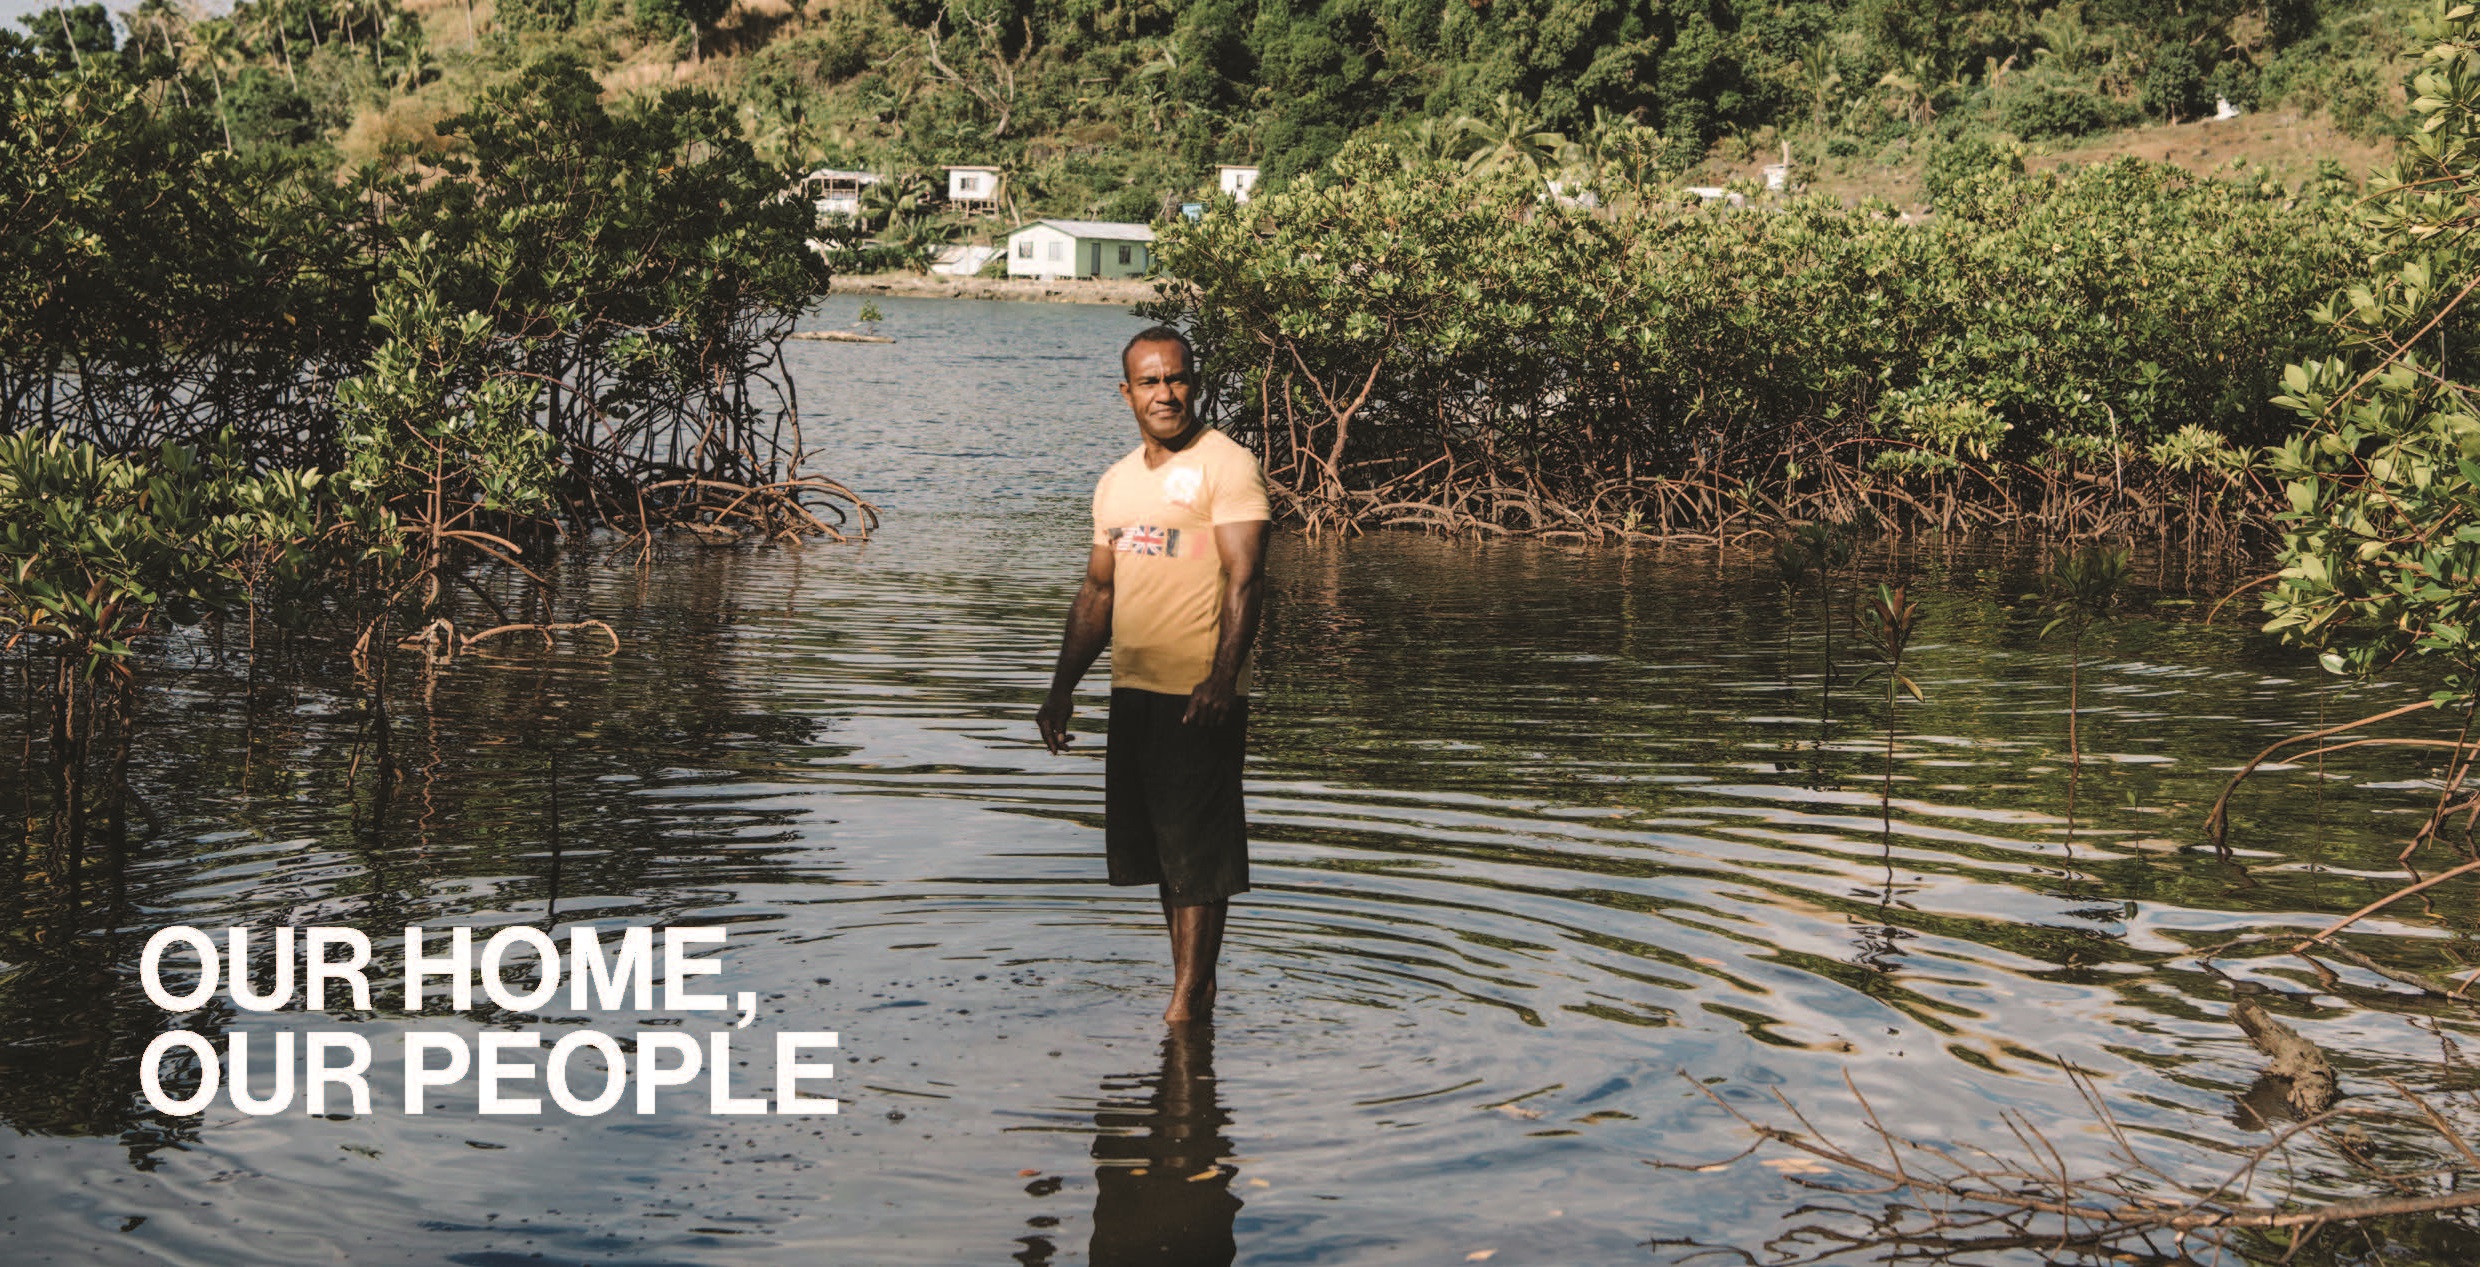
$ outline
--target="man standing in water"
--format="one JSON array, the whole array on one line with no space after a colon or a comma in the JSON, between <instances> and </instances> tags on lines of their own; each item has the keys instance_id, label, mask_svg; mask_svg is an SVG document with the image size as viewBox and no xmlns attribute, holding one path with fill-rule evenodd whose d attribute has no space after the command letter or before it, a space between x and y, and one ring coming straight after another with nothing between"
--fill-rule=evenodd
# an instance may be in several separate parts
<instances>
[{"instance_id":1,"label":"man standing in water","mask_svg":"<svg viewBox=\"0 0 2481 1267\"><path fill-rule=\"evenodd\" d=\"M1254 455L1195 416L1192 405L1199 378L1187 338L1165 326L1139 331L1124 349L1121 394L1134 413L1142 444L1104 473L1093 498L1094 533L1083 583L1070 609L1051 689L1036 718L1044 743L1055 754L1067 750L1073 689L1107 643L1114 649L1106 763L1106 849L1110 884L1157 884L1172 946L1175 984L1163 1017L1173 1023L1202 1017L1215 1000L1215 973L1229 897L1249 888L1241 786L1250 650L1259 622L1270 510Z\"/></svg>"}]
</instances>

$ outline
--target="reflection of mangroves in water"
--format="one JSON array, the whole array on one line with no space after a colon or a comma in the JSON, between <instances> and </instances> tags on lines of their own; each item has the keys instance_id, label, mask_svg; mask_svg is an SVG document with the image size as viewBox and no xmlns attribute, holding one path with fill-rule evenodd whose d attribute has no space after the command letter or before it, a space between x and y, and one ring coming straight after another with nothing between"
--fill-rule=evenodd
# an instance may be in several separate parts
<instances>
[{"instance_id":1,"label":"reflection of mangroves in water","mask_svg":"<svg viewBox=\"0 0 2481 1267\"><path fill-rule=\"evenodd\" d=\"M2348 274L2348 219L2340 205L2249 182L2205 180L2132 160L2033 177L1994 172L1962 183L1927 223L1905 223L1885 203L1846 208L1821 197L1735 210L1627 197L1592 210L1545 201L1539 180L1457 181L1440 165L1375 145L1338 158L1334 183L1266 195L1240 214L1169 225L1159 248L1165 268L1187 282L1148 311L1191 323L1208 353L1208 398L1260 452L1282 509L1314 526L1391 524L1588 539L1733 534L1783 517L1969 527L2031 520L2063 529L2227 538L2238 519L2270 509L2234 477L2239 450L2275 439L2290 421L2271 401L2282 365L2323 345L2308 311Z\"/></svg>"},{"instance_id":2,"label":"reflection of mangroves in water","mask_svg":"<svg viewBox=\"0 0 2481 1267\"><path fill-rule=\"evenodd\" d=\"M186 1027L222 1049L233 1010L223 1000L176 1022L148 1001L137 983L144 933L162 921L149 877L202 849L250 851L281 840L287 864L309 866L344 920L387 933L460 914L472 885L559 922L563 892L631 897L595 903L603 916L659 923L680 907L691 874L779 875L792 859L792 807L763 803L683 803L650 815L639 788L650 768L707 768L733 740L816 751L817 718L769 713L733 680L724 613L737 599L717 575L659 571L629 604L603 596L624 638L638 670L614 673L602 657L550 658L527 672L444 673L409 696L396 720L374 715L343 660L267 629L255 657L213 638L205 646L234 653L150 668L188 707L143 707L130 737L107 707L94 722L92 771L56 770L47 749L57 697L18 695L14 673L1 700L10 750L32 752L30 763L0 762L0 805L25 808L31 835L0 838L0 964L0 1124L34 1135L124 1135L134 1157L196 1135L197 1120L153 1113L136 1093L140 1055L160 1030ZM279 883L230 894L216 919L266 929L290 921L299 890ZM62 786L84 793L85 850L55 844L73 819L53 809ZM402 1010L393 984L402 969L384 940L372 970L380 1009ZM374 747L391 733L399 762L394 780L376 780ZM523 1019L478 1003L490 1024ZM79 710L106 691L80 690Z\"/></svg>"}]
</instances>

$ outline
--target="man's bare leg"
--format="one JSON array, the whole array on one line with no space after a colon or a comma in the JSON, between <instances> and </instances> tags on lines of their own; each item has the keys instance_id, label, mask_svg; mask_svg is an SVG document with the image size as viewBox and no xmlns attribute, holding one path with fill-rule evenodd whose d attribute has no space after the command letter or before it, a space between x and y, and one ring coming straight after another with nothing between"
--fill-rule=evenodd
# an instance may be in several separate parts
<instances>
[{"instance_id":1,"label":"man's bare leg","mask_svg":"<svg viewBox=\"0 0 2481 1267\"><path fill-rule=\"evenodd\" d=\"M1165 899L1163 909L1172 947L1174 974L1172 997L1163 1014L1166 1022L1181 1022L1199 1018L1212 1010L1216 996L1216 969L1228 906L1228 901L1176 906Z\"/></svg>"}]
</instances>

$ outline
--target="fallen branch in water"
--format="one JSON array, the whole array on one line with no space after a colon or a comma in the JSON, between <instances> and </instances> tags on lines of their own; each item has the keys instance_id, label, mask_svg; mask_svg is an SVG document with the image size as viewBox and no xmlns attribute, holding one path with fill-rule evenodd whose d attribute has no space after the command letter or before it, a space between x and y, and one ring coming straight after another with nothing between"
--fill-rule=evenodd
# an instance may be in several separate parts
<instances>
[{"instance_id":1,"label":"fallen branch in water","mask_svg":"<svg viewBox=\"0 0 2481 1267\"><path fill-rule=\"evenodd\" d=\"M2229 801L2242 781L2284 748L2343 733L2414 712L2438 707L2436 700L2424 700L2336 726L2281 740L2265 749L2233 775L2216 799L2205 820L2205 832L2218 850L2224 849L2227 830Z\"/></svg>"},{"instance_id":2,"label":"fallen branch in water","mask_svg":"<svg viewBox=\"0 0 2481 1267\"><path fill-rule=\"evenodd\" d=\"M2379 977L2413 987L2437 998L2455 998L2464 987L2452 987L2419 973L2386 965L2338 943L2318 945L2312 954L2314 939L2289 946L2283 953L2303 960L2316 972L2329 991L2340 992L2348 988L2323 959L2335 959L2357 966ZM2247 934L2189 952L2203 970L2230 984L2231 979L2215 967L2215 960L2241 948L2281 945L2288 938L2271 934Z\"/></svg>"},{"instance_id":3,"label":"fallen branch in water","mask_svg":"<svg viewBox=\"0 0 2481 1267\"><path fill-rule=\"evenodd\" d=\"M2413 987L2435 997L2452 998L2456 992L2416 973L2387 966L2365 955L2338 944L2322 946L2317 953L2329 957L2340 959L2389 980ZM2294 949L2292 953L2314 965L2318 964L2318 959L2305 949Z\"/></svg>"},{"instance_id":4,"label":"fallen branch in water","mask_svg":"<svg viewBox=\"0 0 2481 1267\"><path fill-rule=\"evenodd\" d=\"M2475 860L2410 885L2368 904L2294 946L2295 954L2327 939L2348 926L2398 900L2460 876L2481 870L2481 860Z\"/></svg>"}]
</instances>

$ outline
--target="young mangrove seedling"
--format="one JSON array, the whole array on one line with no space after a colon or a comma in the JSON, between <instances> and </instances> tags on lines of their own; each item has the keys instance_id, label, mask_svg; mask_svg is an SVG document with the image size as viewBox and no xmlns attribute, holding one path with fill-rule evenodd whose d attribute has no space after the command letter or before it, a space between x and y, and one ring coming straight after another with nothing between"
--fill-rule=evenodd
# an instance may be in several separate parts
<instances>
[{"instance_id":1,"label":"young mangrove seedling","mask_svg":"<svg viewBox=\"0 0 2481 1267\"><path fill-rule=\"evenodd\" d=\"M2040 591L2024 596L2050 618L2037 637L2044 638L2064 625L2071 636L2071 668L2068 712L2069 780L2067 794L2068 838L2072 846L2077 792L2081 773L2081 751L2078 726L2082 635L2090 624L2111 618L2129 569L2129 552L2123 548L2087 546L2059 549L2038 579Z\"/></svg>"},{"instance_id":2,"label":"young mangrove seedling","mask_svg":"<svg viewBox=\"0 0 2481 1267\"><path fill-rule=\"evenodd\" d=\"M1854 550L1854 534L1849 524L1816 522L1797 525L1790 537L1778 542L1777 564L1787 586L1796 587L1801 577L1814 570L1819 586L1822 644L1821 710L1821 748L1829 718L1829 701L1833 679L1832 635L1833 623L1833 572L1848 562Z\"/></svg>"},{"instance_id":3,"label":"young mangrove seedling","mask_svg":"<svg viewBox=\"0 0 2481 1267\"><path fill-rule=\"evenodd\" d=\"M2071 638L2071 669L2068 720L2069 757L2072 770L2082 763L2078 727L2082 635L2091 624L2109 619L2116 610L2129 567L2130 555L2126 549L2095 546L2058 549L2047 568L2037 578L2040 590L2024 597L2050 618L2036 637L2043 638L2065 626Z\"/></svg>"},{"instance_id":4,"label":"young mangrove seedling","mask_svg":"<svg viewBox=\"0 0 2481 1267\"><path fill-rule=\"evenodd\" d=\"M1917 604L1907 600L1905 587L1879 583L1874 594L1862 596L1856 603L1854 624L1860 641L1881 663L1860 681L1881 674L1885 675L1888 710L1885 770L1882 811L1890 797L1897 727L1897 692L1899 687L1921 702L1924 696L1916 684L1902 673L1903 661L1916 622Z\"/></svg>"},{"instance_id":5,"label":"young mangrove seedling","mask_svg":"<svg viewBox=\"0 0 2481 1267\"><path fill-rule=\"evenodd\" d=\"M1786 684L1788 688L1792 610L1817 563L1811 543L1796 533L1791 536L1777 537L1774 542L1774 558L1784 598L1786 618L1783 629Z\"/></svg>"}]
</instances>

